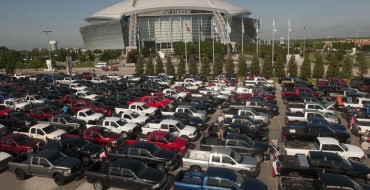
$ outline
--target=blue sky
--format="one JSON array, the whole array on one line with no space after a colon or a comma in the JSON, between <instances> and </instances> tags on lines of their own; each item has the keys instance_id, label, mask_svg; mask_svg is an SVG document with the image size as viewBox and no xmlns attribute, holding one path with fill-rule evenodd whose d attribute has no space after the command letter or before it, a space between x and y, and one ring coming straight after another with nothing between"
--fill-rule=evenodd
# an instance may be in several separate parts
<instances>
[{"instance_id":1,"label":"blue sky","mask_svg":"<svg viewBox=\"0 0 370 190\"><path fill-rule=\"evenodd\" d=\"M291 18L291 39L303 38L303 27L306 26L306 38L349 37L355 37L370 36L370 28L369 13L370 1L366 0L357 0L355 1L343 0L249 0L226 0L232 3L245 8L252 12L251 17L262 20L261 31L261 38L268 40L272 38L272 19L275 19L277 31L275 34L275 39L282 37L287 38L288 18ZM59 47L83 47L83 43L79 32L79 28L87 23L83 20L89 16L104 8L121 1L122 0L31 0L1 0L0 5L0 46L5 46L9 48L16 49L46 48L47 44L46 35L41 32L44 30L51 30L50 39L59 41Z\"/></svg>"}]
</instances>

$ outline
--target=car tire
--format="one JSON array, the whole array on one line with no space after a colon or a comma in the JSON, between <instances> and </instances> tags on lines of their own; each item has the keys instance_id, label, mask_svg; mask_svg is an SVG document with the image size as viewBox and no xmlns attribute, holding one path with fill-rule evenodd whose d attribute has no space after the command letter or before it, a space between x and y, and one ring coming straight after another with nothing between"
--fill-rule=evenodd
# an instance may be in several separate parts
<instances>
[{"instance_id":1,"label":"car tire","mask_svg":"<svg viewBox=\"0 0 370 190\"><path fill-rule=\"evenodd\" d=\"M97 180L93 182L93 186L95 190L106 190L107 189L104 185L100 180Z\"/></svg>"},{"instance_id":2,"label":"car tire","mask_svg":"<svg viewBox=\"0 0 370 190\"><path fill-rule=\"evenodd\" d=\"M59 186L66 184L65 183L65 178L60 174L56 174L54 177L54 182Z\"/></svg>"},{"instance_id":3,"label":"car tire","mask_svg":"<svg viewBox=\"0 0 370 190\"><path fill-rule=\"evenodd\" d=\"M264 161L264 156L261 154L256 154L252 156L260 163Z\"/></svg>"},{"instance_id":4,"label":"car tire","mask_svg":"<svg viewBox=\"0 0 370 190\"><path fill-rule=\"evenodd\" d=\"M243 170L238 172L240 173L240 174L246 177L250 177L251 176L249 171Z\"/></svg>"},{"instance_id":5,"label":"car tire","mask_svg":"<svg viewBox=\"0 0 370 190\"><path fill-rule=\"evenodd\" d=\"M270 118L273 118L274 117L274 113L272 111L268 111L267 113Z\"/></svg>"},{"instance_id":6,"label":"car tire","mask_svg":"<svg viewBox=\"0 0 370 190\"><path fill-rule=\"evenodd\" d=\"M191 171L196 172L202 172L202 168L199 166L192 166L188 169Z\"/></svg>"},{"instance_id":7,"label":"car tire","mask_svg":"<svg viewBox=\"0 0 370 190\"><path fill-rule=\"evenodd\" d=\"M166 169L164 164L157 164L156 167L157 169L163 172L165 172Z\"/></svg>"},{"instance_id":8,"label":"car tire","mask_svg":"<svg viewBox=\"0 0 370 190\"><path fill-rule=\"evenodd\" d=\"M178 100L179 102L183 102L183 98L181 97L179 97Z\"/></svg>"},{"instance_id":9,"label":"car tire","mask_svg":"<svg viewBox=\"0 0 370 190\"><path fill-rule=\"evenodd\" d=\"M21 169L16 169L15 171L15 175L18 180L24 180L28 177L27 176L23 170Z\"/></svg>"},{"instance_id":10,"label":"car tire","mask_svg":"<svg viewBox=\"0 0 370 190\"><path fill-rule=\"evenodd\" d=\"M87 166L90 165L91 161L91 159L89 157L85 156L81 158L81 160L83 164L83 165Z\"/></svg>"}]
</instances>

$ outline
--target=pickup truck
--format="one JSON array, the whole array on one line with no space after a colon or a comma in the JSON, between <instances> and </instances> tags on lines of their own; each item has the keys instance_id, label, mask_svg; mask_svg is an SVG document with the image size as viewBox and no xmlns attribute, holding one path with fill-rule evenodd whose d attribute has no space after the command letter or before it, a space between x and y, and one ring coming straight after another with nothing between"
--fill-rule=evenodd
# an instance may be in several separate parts
<instances>
[{"instance_id":1,"label":"pickup truck","mask_svg":"<svg viewBox=\"0 0 370 190\"><path fill-rule=\"evenodd\" d=\"M240 174L230 169L225 168L209 167L206 173L200 172L185 171L183 170L178 173L175 178L174 183L174 189L179 190L197 190L208 189L212 190L221 189L246 190L268 190L267 186L259 180L243 176Z\"/></svg>"},{"instance_id":2,"label":"pickup truck","mask_svg":"<svg viewBox=\"0 0 370 190\"><path fill-rule=\"evenodd\" d=\"M211 103L207 103L209 102L193 99L190 101L188 101L178 102L177 105L187 105L192 107L196 109L196 110L200 110L204 111L208 114L210 114L213 110L213 104Z\"/></svg>"},{"instance_id":3,"label":"pickup truck","mask_svg":"<svg viewBox=\"0 0 370 190\"><path fill-rule=\"evenodd\" d=\"M100 113L97 113L93 111L90 109L83 109L77 112L77 119L83 120L84 121L88 124L87 127L90 127L91 125L95 125L104 118L104 115Z\"/></svg>"},{"instance_id":4,"label":"pickup truck","mask_svg":"<svg viewBox=\"0 0 370 190\"><path fill-rule=\"evenodd\" d=\"M285 122L287 123L290 121L301 121L305 122L308 121L309 118L314 117L323 118L329 122L335 124L340 124L341 122L339 118L330 114L321 113L320 111L316 110L306 111L305 109L304 113L299 112L295 113L293 113L287 112L286 115Z\"/></svg>"},{"instance_id":5,"label":"pickup truck","mask_svg":"<svg viewBox=\"0 0 370 190\"><path fill-rule=\"evenodd\" d=\"M370 180L370 167L365 164L354 161L349 161L344 159L339 155L335 153L329 152L324 152L310 151L307 156L302 154L296 155L279 155L277 161L276 165L274 169L277 169L276 175L286 176L305 177L311 177L315 178L319 172L329 173L344 174L356 180L354 181L363 182Z\"/></svg>"},{"instance_id":6,"label":"pickup truck","mask_svg":"<svg viewBox=\"0 0 370 190\"><path fill-rule=\"evenodd\" d=\"M126 121L131 123L135 123L142 126L143 125L148 122L150 118L147 116L141 115L136 112L137 111L128 110L124 112L123 112L120 114L119 115L120 118Z\"/></svg>"},{"instance_id":7,"label":"pickup truck","mask_svg":"<svg viewBox=\"0 0 370 190\"><path fill-rule=\"evenodd\" d=\"M349 144L344 144L339 142L336 139L328 137L317 137L315 141L313 142L299 141L293 140L295 141L284 141L285 151L286 155L292 155L303 154L308 155L309 152L312 151L333 152L338 154L344 158L346 159L359 161L363 161L365 157L364 151L359 147Z\"/></svg>"},{"instance_id":8,"label":"pickup truck","mask_svg":"<svg viewBox=\"0 0 370 190\"><path fill-rule=\"evenodd\" d=\"M193 78L185 78L183 82L175 82L175 85L190 84L188 83L201 87L205 84L204 83L203 81L199 81Z\"/></svg>"},{"instance_id":9,"label":"pickup truck","mask_svg":"<svg viewBox=\"0 0 370 190\"><path fill-rule=\"evenodd\" d=\"M64 78L59 80L55 80L55 83L58 84L67 84L68 85L74 83L76 80L70 77L64 77Z\"/></svg>"},{"instance_id":10,"label":"pickup truck","mask_svg":"<svg viewBox=\"0 0 370 190\"><path fill-rule=\"evenodd\" d=\"M361 108L365 105L366 105L370 104L370 98L356 98L353 102L349 102L347 97L347 102L343 102L343 106L345 107L349 106L350 107Z\"/></svg>"},{"instance_id":11,"label":"pickup truck","mask_svg":"<svg viewBox=\"0 0 370 190\"><path fill-rule=\"evenodd\" d=\"M60 186L65 184L69 180L77 178L81 173L83 168L80 160L76 158L69 157L58 151L50 150L43 150L39 152L31 155L23 154L15 158L8 163L8 167L10 172L15 173L16 178L20 180L24 180L31 176L41 176L46 177L53 178L55 183Z\"/></svg>"},{"instance_id":12,"label":"pickup truck","mask_svg":"<svg viewBox=\"0 0 370 190\"><path fill-rule=\"evenodd\" d=\"M100 99L100 96L96 94L92 93L89 91L83 90L79 90L81 91L78 91L75 93L78 98L92 100L92 101L96 101Z\"/></svg>"},{"instance_id":13,"label":"pickup truck","mask_svg":"<svg viewBox=\"0 0 370 190\"><path fill-rule=\"evenodd\" d=\"M176 169L180 166L182 162L181 157L177 155L176 151L165 150L160 148L156 145L151 143L145 142L138 142L140 141L134 143L129 146L122 146L115 148L111 151L106 153L108 160L113 161L119 158L125 158L134 159L142 162L149 166L156 168L161 171L165 172L169 172Z\"/></svg>"},{"instance_id":14,"label":"pickup truck","mask_svg":"<svg viewBox=\"0 0 370 190\"><path fill-rule=\"evenodd\" d=\"M262 112L258 112L251 108L239 108L237 109L229 109L225 114L226 116L226 114L230 115L234 115L247 116L255 120L264 122L265 123L268 125L270 124L270 119L268 115L268 114Z\"/></svg>"},{"instance_id":15,"label":"pickup truck","mask_svg":"<svg viewBox=\"0 0 370 190\"><path fill-rule=\"evenodd\" d=\"M13 110L18 112L21 111L30 111L28 110L32 109L32 105L28 102L27 102L22 99L14 98L11 98L4 100L3 105Z\"/></svg>"},{"instance_id":16,"label":"pickup truck","mask_svg":"<svg viewBox=\"0 0 370 190\"><path fill-rule=\"evenodd\" d=\"M189 141L193 141L196 140L199 134L197 133L199 133L196 127L185 125L179 121L176 120L166 119L164 120L163 120L158 123L149 123L141 127L142 128L143 134L148 134L156 130L164 131L168 131L176 136L185 138L189 140Z\"/></svg>"},{"instance_id":17,"label":"pickup truck","mask_svg":"<svg viewBox=\"0 0 370 190\"><path fill-rule=\"evenodd\" d=\"M113 108L109 106L107 106L100 102L92 101L89 101L85 102L80 102L71 105L70 109L73 113L77 113L79 111L83 109L90 109L95 112L101 113L107 116L112 116Z\"/></svg>"},{"instance_id":18,"label":"pickup truck","mask_svg":"<svg viewBox=\"0 0 370 190\"><path fill-rule=\"evenodd\" d=\"M76 91L81 91L86 90L89 88L86 86L84 86L78 83L71 83L70 85L69 83L69 88Z\"/></svg>"},{"instance_id":19,"label":"pickup truck","mask_svg":"<svg viewBox=\"0 0 370 190\"><path fill-rule=\"evenodd\" d=\"M36 152L43 143L41 140L36 139L32 139L28 136L23 134L17 134L13 133L2 137L0 143L0 151L6 152L14 156L17 156L21 154L27 153Z\"/></svg>"},{"instance_id":20,"label":"pickup truck","mask_svg":"<svg viewBox=\"0 0 370 190\"><path fill-rule=\"evenodd\" d=\"M49 140L47 139L55 139L59 138L63 135L66 134L66 131L59 129L50 124L37 124L29 128L20 129L20 130L14 132L20 134L24 134L32 138L38 139L42 140L46 142Z\"/></svg>"},{"instance_id":21,"label":"pickup truck","mask_svg":"<svg viewBox=\"0 0 370 190\"><path fill-rule=\"evenodd\" d=\"M243 155L238 154L237 152L230 148L226 147L216 147L209 151L188 150L188 152L184 155L183 160L183 168L192 171L198 171L207 170L211 166L217 165L223 168L228 168L238 172L245 176L258 177L260 170L260 165L257 160L249 156Z\"/></svg>"},{"instance_id":22,"label":"pickup truck","mask_svg":"<svg viewBox=\"0 0 370 190\"><path fill-rule=\"evenodd\" d=\"M295 104L288 104L287 108L288 112L295 113L299 112L302 113L305 111L310 111L317 110L323 113L327 114L336 115L334 108L336 102L329 102L325 104L323 104L315 102L312 102L308 103L308 102L303 105Z\"/></svg>"},{"instance_id":23,"label":"pickup truck","mask_svg":"<svg viewBox=\"0 0 370 190\"><path fill-rule=\"evenodd\" d=\"M0 172L2 172L8 168L8 162L13 159L13 156L10 154L5 152L1 152L0 150Z\"/></svg>"},{"instance_id":24,"label":"pickup truck","mask_svg":"<svg viewBox=\"0 0 370 190\"><path fill-rule=\"evenodd\" d=\"M246 100L244 104L236 103L235 104L231 103L230 106L232 108L244 108L246 107L254 109L256 111L266 113L268 114L270 118L279 115L279 110L277 106L278 105L270 104L266 104L266 103L259 100Z\"/></svg>"},{"instance_id":25,"label":"pickup truck","mask_svg":"<svg viewBox=\"0 0 370 190\"><path fill-rule=\"evenodd\" d=\"M86 100L84 99L80 99L74 94L68 94L58 99L51 100L54 101L58 102L69 105L81 103L86 102Z\"/></svg>"},{"instance_id":26,"label":"pickup truck","mask_svg":"<svg viewBox=\"0 0 370 190\"><path fill-rule=\"evenodd\" d=\"M126 121L118 117L107 117L103 120L102 125L102 126L114 132L122 134L125 136L134 129L134 128L138 126L137 124L133 123L129 123Z\"/></svg>"},{"instance_id":27,"label":"pickup truck","mask_svg":"<svg viewBox=\"0 0 370 190\"><path fill-rule=\"evenodd\" d=\"M177 101L181 102L185 100L190 98L191 97L190 93L186 92L181 92L175 89L168 88L161 91L163 92L165 97L170 97L176 100Z\"/></svg>"},{"instance_id":28,"label":"pickup truck","mask_svg":"<svg viewBox=\"0 0 370 190\"><path fill-rule=\"evenodd\" d=\"M152 189L156 190L169 188L170 184L167 181L167 177L165 173L154 168L150 168L143 163L139 161L130 159L120 158L112 163L104 162L98 162L86 169L85 174L85 178L88 183L92 183L95 190L105 190L109 188L147 189Z\"/></svg>"},{"instance_id":29,"label":"pickup truck","mask_svg":"<svg viewBox=\"0 0 370 190\"><path fill-rule=\"evenodd\" d=\"M329 127L334 130L338 130L345 131L347 130L347 127L341 124L333 124L322 118L310 117L307 122L308 123L313 123L325 125Z\"/></svg>"},{"instance_id":30,"label":"pickup truck","mask_svg":"<svg viewBox=\"0 0 370 190\"><path fill-rule=\"evenodd\" d=\"M200 117L198 118L204 119L206 120L207 118L206 117L207 113L205 111L199 110L196 109L191 106L187 105L179 105L175 110L175 112L162 112L163 115L172 115L176 112L185 113L189 114L195 117Z\"/></svg>"},{"instance_id":31,"label":"pickup truck","mask_svg":"<svg viewBox=\"0 0 370 190\"><path fill-rule=\"evenodd\" d=\"M50 123L52 125L69 133L75 133L79 134L81 132L86 129L86 122L83 120L77 119L67 114L59 114L51 118Z\"/></svg>"},{"instance_id":32,"label":"pickup truck","mask_svg":"<svg viewBox=\"0 0 370 190\"><path fill-rule=\"evenodd\" d=\"M13 113L8 113L10 114L0 116L0 124L2 124L13 130L16 130L29 127L37 124L37 120L36 119L31 117L25 112L11 112Z\"/></svg>"},{"instance_id":33,"label":"pickup truck","mask_svg":"<svg viewBox=\"0 0 370 190\"><path fill-rule=\"evenodd\" d=\"M338 130L331 129L330 127L322 124L306 123L302 128L290 127L283 127L282 130L282 138L283 140L288 139L296 139L312 141L316 139L316 137L331 137L336 139L340 142L345 143L351 143L351 136L346 131Z\"/></svg>"},{"instance_id":34,"label":"pickup truck","mask_svg":"<svg viewBox=\"0 0 370 190\"><path fill-rule=\"evenodd\" d=\"M125 112L129 110L134 111L135 111L141 115L144 115L148 117L153 117L159 114L159 109L155 108L149 106L144 103L139 102L135 102L131 104L126 106L117 107L115 108L115 112L116 114L120 114Z\"/></svg>"},{"instance_id":35,"label":"pickup truck","mask_svg":"<svg viewBox=\"0 0 370 190\"><path fill-rule=\"evenodd\" d=\"M369 130L370 132L370 119L360 119L356 118L355 121L353 128L352 126L352 130L351 132L356 135L363 135L367 133Z\"/></svg>"},{"instance_id":36,"label":"pickup truck","mask_svg":"<svg viewBox=\"0 0 370 190\"><path fill-rule=\"evenodd\" d=\"M244 135L232 133L228 133L225 138L225 141L220 140L218 137L203 137L203 138L200 142L200 149L206 151L210 151L215 147L229 147L236 151L237 152L242 155L246 155L254 157L258 162L262 162L266 160L268 160L268 155L265 154L268 150L268 144L263 142L253 140L250 138Z\"/></svg>"},{"instance_id":37,"label":"pickup truck","mask_svg":"<svg viewBox=\"0 0 370 190\"><path fill-rule=\"evenodd\" d=\"M57 140L51 140L49 141L45 144L40 147L41 150L47 149L50 150L55 150L59 151L68 156L79 158L83 164L85 166L89 165L94 161L98 161L99 157L99 156L103 151L104 153L104 148L102 145L94 144L82 138L65 138L67 139Z\"/></svg>"},{"instance_id":38,"label":"pickup truck","mask_svg":"<svg viewBox=\"0 0 370 190\"><path fill-rule=\"evenodd\" d=\"M158 108L160 110L164 109L168 109L169 105L174 103L173 100L165 98L158 97L152 96L144 96L142 97L138 97L134 100L136 101L128 101L128 105L129 104L136 102L140 102L144 103L149 106L151 107Z\"/></svg>"},{"instance_id":39,"label":"pickup truck","mask_svg":"<svg viewBox=\"0 0 370 190\"><path fill-rule=\"evenodd\" d=\"M24 97L24 98L26 102L30 102L33 106L43 105L44 103L47 99L42 97L43 96L37 95L33 94L35 95L28 95Z\"/></svg>"}]
</instances>

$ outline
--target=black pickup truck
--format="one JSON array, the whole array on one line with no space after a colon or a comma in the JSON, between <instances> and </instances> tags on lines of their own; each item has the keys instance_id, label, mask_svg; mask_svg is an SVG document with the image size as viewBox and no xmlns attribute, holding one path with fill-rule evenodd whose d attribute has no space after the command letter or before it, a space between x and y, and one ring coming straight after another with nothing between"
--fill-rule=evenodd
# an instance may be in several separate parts
<instances>
[{"instance_id":1,"label":"black pickup truck","mask_svg":"<svg viewBox=\"0 0 370 190\"><path fill-rule=\"evenodd\" d=\"M226 127L223 129L225 130L224 134L233 133L235 133L245 135L249 137L254 140L260 140L258 141L268 142L269 139L268 134L269 136L269 129L261 128L253 128L251 124L235 123L231 123ZM216 125L211 125L209 128L208 133L209 135L214 137L218 137L218 126Z\"/></svg>"},{"instance_id":2,"label":"black pickup truck","mask_svg":"<svg viewBox=\"0 0 370 190\"><path fill-rule=\"evenodd\" d=\"M287 155L279 155L276 165L275 171L276 171L278 175L284 176L299 177L297 176L306 177L316 177L318 173L333 173L346 175L352 178L357 182L362 183L366 183L370 178L370 167L366 165L359 162L346 160L339 155L335 153L328 152L310 151L308 156L302 155L291 156Z\"/></svg>"},{"instance_id":3,"label":"black pickup truck","mask_svg":"<svg viewBox=\"0 0 370 190\"><path fill-rule=\"evenodd\" d=\"M351 136L346 131L338 130L333 129L325 125L317 123L307 123L303 124L302 122L303 126L301 128L295 127L294 128L290 127L283 127L282 130L282 139L297 139L304 140L313 141L318 137L331 137L336 139L340 142L345 143L350 143L351 141Z\"/></svg>"},{"instance_id":4,"label":"black pickup truck","mask_svg":"<svg viewBox=\"0 0 370 190\"><path fill-rule=\"evenodd\" d=\"M248 155L254 157L258 162L262 162L269 159L269 156L266 154L269 148L267 143L252 140L252 139L244 135L237 134L233 133L228 133L230 134L227 134L224 141L216 137L203 137L203 138L200 143L200 149L206 151L210 151L215 147L229 147L233 149L240 154L244 155Z\"/></svg>"},{"instance_id":5,"label":"black pickup truck","mask_svg":"<svg viewBox=\"0 0 370 190\"><path fill-rule=\"evenodd\" d=\"M102 145L92 143L82 138L78 137L74 138L69 138L61 140L50 140L44 145L39 148L42 149L47 149L56 150L60 151L69 156L79 158L82 162L85 165L89 165L94 161L98 161L99 157L99 156L104 150L104 146Z\"/></svg>"},{"instance_id":6,"label":"black pickup truck","mask_svg":"<svg viewBox=\"0 0 370 190\"><path fill-rule=\"evenodd\" d=\"M31 117L25 112L11 112L13 113L8 113L10 114L0 116L0 124L2 124L8 127L9 129L16 130L32 126L38 123L36 119Z\"/></svg>"},{"instance_id":7,"label":"black pickup truck","mask_svg":"<svg viewBox=\"0 0 370 190\"><path fill-rule=\"evenodd\" d=\"M98 162L89 167L85 172L85 177L88 182L93 184L94 190L105 190L109 188L121 188L133 190L151 189L155 190L164 189L168 189L169 184L167 182L167 177L165 173L161 171L154 168L150 168L143 163L137 160L120 158L112 163L103 162L103 163Z\"/></svg>"},{"instance_id":8,"label":"black pickup truck","mask_svg":"<svg viewBox=\"0 0 370 190\"><path fill-rule=\"evenodd\" d=\"M181 157L174 151L165 150L160 148L156 145L151 143L145 142L136 142L130 146L122 146L115 148L110 152L107 152L107 156L109 160L113 161L119 158L126 158L135 159L141 161L149 166L154 167L162 171L167 172L171 171L178 168L182 162Z\"/></svg>"}]
</instances>

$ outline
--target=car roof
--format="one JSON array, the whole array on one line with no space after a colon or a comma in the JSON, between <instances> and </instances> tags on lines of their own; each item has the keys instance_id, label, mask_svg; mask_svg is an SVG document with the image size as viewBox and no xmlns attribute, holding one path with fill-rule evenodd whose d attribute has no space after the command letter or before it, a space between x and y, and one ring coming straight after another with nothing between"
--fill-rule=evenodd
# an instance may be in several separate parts
<instances>
[{"instance_id":1,"label":"car roof","mask_svg":"<svg viewBox=\"0 0 370 190\"><path fill-rule=\"evenodd\" d=\"M47 149L43 150L42 150L34 154L35 157L42 157L48 159L52 156L57 153L59 153L59 151Z\"/></svg>"},{"instance_id":2,"label":"car roof","mask_svg":"<svg viewBox=\"0 0 370 190\"><path fill-rule=\"evenodd\" d=\"M330 137L317 137L317 140L321 142L324 142L328 144L334 144L332 145L336 144L337 145L338 144L338 140L335 139Z\"/></svg>"},{"instance_id":3,"label":"car roof","mask_svg":"<svg viewBox=\"0 0 370 190\"><path fill-rule=\"evenodd\" d=\"M106 117L104 121L114 121L114 122L122 119L118 117Z\"/></svg>"}]
</instances>

